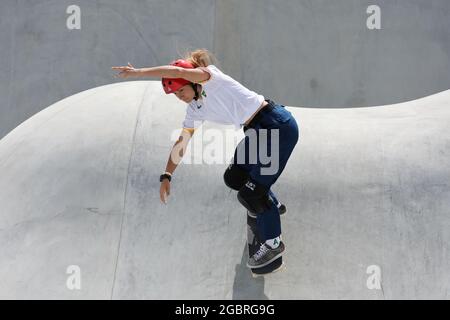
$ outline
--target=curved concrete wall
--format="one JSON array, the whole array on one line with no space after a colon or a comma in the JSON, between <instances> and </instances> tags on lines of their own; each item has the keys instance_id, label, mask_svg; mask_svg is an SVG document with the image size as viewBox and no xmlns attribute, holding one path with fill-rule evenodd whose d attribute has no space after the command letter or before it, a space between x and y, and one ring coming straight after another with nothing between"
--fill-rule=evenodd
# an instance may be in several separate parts
<instances>
[{"instance_id":1,"label":"curved concrete wall","mask_svg":"<svg viewBox=\"0 0 450 320\"><path fill-rule=\"evenodd\" d=\"M66 23L69 16L65 11L74 1L62 0L18 1L6 0L0 2L0 138L20 123L50 104L82 90L114 82L109 66L131 62L140 67L166 63L186 48L206 47L215 52L224 70L250 88L287 105L315 107L345 107L381 105L414 99L450 88L450 19L450 2L446 0L378 0L374 1L346 0L339 1L327 0L308 1L304 0L216 0L172 1L154 0L140 1L96 0L80 0L75 3L81 8L81 30L68 30ZM368 30L366 21L370 15L366 12L369 5L378 5L381 11L381 30Z\"/></svg>"}]
</instances>

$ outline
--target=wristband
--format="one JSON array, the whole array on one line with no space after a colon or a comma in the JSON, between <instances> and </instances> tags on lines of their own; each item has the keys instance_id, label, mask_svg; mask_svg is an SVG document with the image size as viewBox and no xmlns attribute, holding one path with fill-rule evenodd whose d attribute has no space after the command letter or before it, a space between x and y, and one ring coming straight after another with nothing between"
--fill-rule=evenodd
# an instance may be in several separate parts
<instances>
[{"instance_id":1,"label":"wristband","mask_svg":"<svg viewBox=\"0 0 450 320\"><path fill-rule=\"evenodd\" d=\"M165 173L161 175L160 178L160 182L161 182L165 179L166 179L170 180L168 181L171 182L171 175L169 173Z\"/></svg>"}]
</instances>

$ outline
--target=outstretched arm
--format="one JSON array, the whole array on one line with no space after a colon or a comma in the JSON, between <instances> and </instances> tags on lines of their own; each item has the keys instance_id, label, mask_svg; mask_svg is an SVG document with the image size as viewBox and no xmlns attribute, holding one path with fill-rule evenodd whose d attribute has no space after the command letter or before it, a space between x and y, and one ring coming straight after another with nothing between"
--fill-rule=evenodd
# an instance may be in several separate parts
<instances>
[{"instance_id":1,"label":"outstretched arm","mask_svg":"<svg viewBox=\"0 0 450 320\"><path fill-rule=\"evenodd\" d=\"M210 76L210 74L201 68L187 69L175 66L161 66L146 68L134 68L129 62L127 66L112 67L113 71L114 70L120 71L117 77L123 78L134 77L146 77L169 78L183 78L191 82L195 83L199 83L208 80Z\"/></svg>"},{"instance_id":2,"label":"outstretched arm","mask_svg":"<svg viewBox=\"0 0 450 320\"><path fill-rule=\"evenodd\" d=\"M172 175L178 165L181 161L184 155L189 142L193 134L193 129L183 129L182 133L177 141L174 145L172 149L167 163L165 172ZM160 192L160 198L163 203L167 204L167 198L170 194L170 183L168 179L164 179L161 183Z\"/></svg>"}]
</instances>

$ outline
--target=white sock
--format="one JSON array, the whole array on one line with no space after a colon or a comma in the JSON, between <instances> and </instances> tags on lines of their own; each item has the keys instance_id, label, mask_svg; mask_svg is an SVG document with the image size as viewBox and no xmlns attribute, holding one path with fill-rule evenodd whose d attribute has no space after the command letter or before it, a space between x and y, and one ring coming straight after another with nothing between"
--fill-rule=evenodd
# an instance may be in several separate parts
<instances>
[{"instance_id":1,"label":"white sock","mask_svg":"<svg viewBox=\"0 0 450 320\"><path fill-rule=\"evenodd\" d=\"M278 237L277 237L273 239L266 240L266 244L273 249L277 248L279 246L281 239L279 235Z\"/></svg>"}]
</instances>

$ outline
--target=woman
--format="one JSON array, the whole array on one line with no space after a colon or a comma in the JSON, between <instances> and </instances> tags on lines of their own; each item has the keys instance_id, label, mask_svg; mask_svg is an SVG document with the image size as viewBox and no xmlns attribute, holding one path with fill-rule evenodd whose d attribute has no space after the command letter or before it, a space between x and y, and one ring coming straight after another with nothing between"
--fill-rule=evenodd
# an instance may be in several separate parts
<instances>
[{"instance_id":1,"label":"woman","mask_svg":"<svg viewBox=\"0 0 450 320\"><path fill-rule=\"evenodd\" d=\"M170 191L170 183L174 172L184 153L191 137L204 120L227 124L233 124L238 128L243 127L245 136L236 149L232 162L224 173L225 184L238 192L238 200L247 209L249 214L257 217L257 226L264 241L257 253L250 258L247 264L252 269L266 266L281 256L286 248L281 238L280 205L270 189L282 172L298 140L299 131L296 121L284 107L269 100L265 100L263 96L251 91L235 80L222 72L212 63L212 56L206 49L200 49L190 53L183 59L177 60L166 66L136 69L131 65L112 68L119 71L118 77L161 77L163 88L166 94L174 94L188 105L182 133L173 148L164 173L160 176L160 198L165 203ZM263 149L270 151L272 159L270 168L260 153Z\"/></svg>"}]
</instances>

